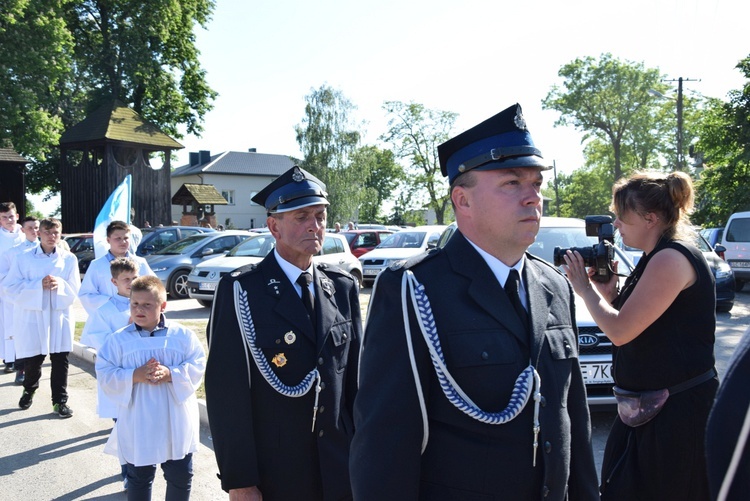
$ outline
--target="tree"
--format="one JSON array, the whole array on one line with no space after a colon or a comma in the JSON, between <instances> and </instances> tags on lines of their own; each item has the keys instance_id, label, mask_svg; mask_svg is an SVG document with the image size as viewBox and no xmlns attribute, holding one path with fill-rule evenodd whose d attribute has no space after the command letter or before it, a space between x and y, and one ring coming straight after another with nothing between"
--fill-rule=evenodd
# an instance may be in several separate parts
<instances>
[{"instance_id":1,"label":"tree","mask_svg":"<svg viewBox=\"0 0 750 501\"><path fill-rule=\"evenodd\" d=\"M205 28L215 5L214 0L184 0L177 2L161 0L10 0L10 8L0 10L0 124L0 142L11 142L19 153L32 160L32 169L26 181L30 192L40 192L46 188L59 192L58 159L58 141L62 132L105 103L117 98L173 137L181 138L181 126L189 133L199 135L202 130L202 122L216 94L207 84L205 72L199 64L193 29L196 24Z\"/></svg>"},{"instance_id":2,"label":"tree","mask_svg":"<svg viewBox=\"0 0 750 501\"><path fill-rule=\"evenodd\" d=\"M416 193L426 193L426 206L434 210L438 224L444 224L446 210L450 203L448 184L441 173L436 146L450 139L450 134L458 114L451 112L427 109L424 105L412 102L407 104L399 101L389 101L384 103L383 108L389 116L387 132L380 139L393 144L396 157L408 161L406 184Z\"/></svg>"},{"instance_id":3,"label":"tree","mask_svg":"<svg viewBox=\"0 0 750 501\"><path fill-rule=\"evenodd\" d=\"M396 162L392 151L380 149L375 146L368 145L360 148L352 155L351 168L367 174L364 186L364 191L359 212L359 222L385 222L385 216L381 214L384 201L389 199L396 188L405 178L403 168Z\"/></svg>"},{"instance_id":4,"label":"tree","mask_svg":"<svg viewBox=\"0 0 750 501\"><path fill-rule=\"evenodd\" d=\"M706 165L697 186L697 209L693 217L693 222L705 225L722 226L733 212L750 209L750 130L750 82L747 82L742 89L729 92L729 102L725 103L718 100L710 100L699 127L699 140L695 146ZM750 80L750 56L737 63L737 68Z\"/></svg>"},{"instance_id":5,"label":"tree","mask_svg":"<svg viewBox=\"0 0 750 501\"><path fill-rule=\"evenodd\" d=\"M318 89L311 89L311 93L306 96L305 116L301 124L295 125L296 138L304 157L303 166L327 185L329 203L328 214L329 219L342 221L357 220L358 210L363 197L364 186L369 173L352 168L349 160L360 142L360 133L351 115L355 108L342 92L324 84Z\"/></svg>"},{"instance_id":6,"label":"tree","mask_svg":"<svg viewBox=\"0 0 750 501\"><path fill-rule=\"evenodd\" d=\"M598 139L609 144L612 150L610 169L615 180L623 176L623 164L629 164L647 168L654 164L653 156L667 149L663 130L668 127L664 105L657 102L648 90L666 90L660 72L655 69L645 69L642 63L622 62L609 54L603 54L597 62L591 57L576 60L563 66L557 74L564 79L563 88L555 85L542 102L543 108L556 110L561 114L555 125L572 125L584 134L584 140Z\"/></svg>"},{"instance_id":7,"label":"tree","mask_svg":"<svg viewBox=\"0 0 750 501\"><path fill-rule=\"evenodd\" d=\"M598 163L591 166L587 166L577 169L570 174L558 174L557 179L560 198L560 217L568 217L582 218L588 215L605 214L609 213L609 207L611 199L612 175L604 164ZM553 200L549 208L549 214L557 214L556 198L553 188L545 188L542 193Z\"/></svg>"}]
</instances>

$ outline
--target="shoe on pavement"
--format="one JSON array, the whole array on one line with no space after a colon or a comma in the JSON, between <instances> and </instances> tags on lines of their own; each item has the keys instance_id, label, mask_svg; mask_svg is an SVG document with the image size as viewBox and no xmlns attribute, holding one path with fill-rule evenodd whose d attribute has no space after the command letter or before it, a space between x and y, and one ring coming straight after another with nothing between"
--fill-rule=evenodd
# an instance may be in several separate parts
<instances>
[{"instance_id":1,"label":"shoe on pavement","mask_svg":"<svg viewBox=\"0 0 750 501\"><path fill-rule=\"evenodd\" d=\"M23 384L25 379L25 375L24 370L18 370L16 373L15 380L15 384L17 385L21 385Z\"/></svg>"},{"instance_id":2,"label":"shoe on pavement","mask_svg":"<svg viewBox=\"0 0 750 501\"><path fill-rule=\"evenodd\" d=\"M23 394L19 401L19 407L24 410L28 409L32 404L33 400L33 396L34 394L35 393L24 390Z\"/></svg>"},{"instance_id":3,"label":"shoe on pavement","mask_svg":"<svg viewBox=\"0 0 750 501\"><path fill-rule=\"evenodd\" d=\"M73 416L73 412L71 408L66 405L68 404L64 403L57 403L53 405L53 412L61 418L68 418Z\"/></svg>"},{"instance_id":4,"label":"shoe on pavement","mask_svg":"<svg viewBox=\"0 0 750 501\"><path fill-rule=\"evenodd\" d=\"M14 363L6 363L4 369L4 373L9 374L7 373L11 373L15 371Z\"/></svg>"}]
</instances>

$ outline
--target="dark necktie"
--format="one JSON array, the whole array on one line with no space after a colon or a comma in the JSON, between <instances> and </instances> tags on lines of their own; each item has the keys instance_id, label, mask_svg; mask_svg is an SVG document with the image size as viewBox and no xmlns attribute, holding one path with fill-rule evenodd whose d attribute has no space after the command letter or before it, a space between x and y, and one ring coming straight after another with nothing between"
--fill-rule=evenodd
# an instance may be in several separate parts
<instances>
[{"instance_id":1,"label":"dark necktie","mask_svg":"<svg viewBox=\"0 0 750 501\"><path fill-rule=\"evenodd\" d=\"M315 316L313 295L309 288L309 286L312 281L312 275L307 272L301 273L296 282L301 286L302 291L301 298L314 327L315 323Z\"/></svg>"},{"instance_id":2,"label":"dark necktie","mask_svg":"<svg viewBox=\"0 0 750 501\"><path fill-rule=\"evenodd\" d=\"M520 299L519 290L520 277L518 271L515 269L510 269L510 271L504 287L506 293L523 324L526 329L528 329L528 314L523 305Z\"/></svg>"}]
</instances>

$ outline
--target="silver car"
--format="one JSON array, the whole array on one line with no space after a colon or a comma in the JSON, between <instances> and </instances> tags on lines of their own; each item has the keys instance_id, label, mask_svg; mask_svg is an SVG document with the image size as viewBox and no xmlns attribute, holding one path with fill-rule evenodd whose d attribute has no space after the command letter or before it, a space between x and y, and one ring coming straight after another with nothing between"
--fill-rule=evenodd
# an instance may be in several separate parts
<instances>
[{"instance_id":1,"label":"silver car","mask_svg":"<svg viewBox=\"0 0 750 501\"><path fill-rule=\"evenodd\" d=\"M160 250L145 257L149 265L156 275L164 284L169 294L172 299L184 299L188 297L187 288L187 278L193 266L206 259L222 255L247 238L255 234L251 232L238 230L229 230L220 232L199 233L180 240Z\"/></svg>"},{"instance_id":2,"label":"silver car","mask_svg":"<svg viewBox=\"0 0 750 501\"><path fill-rule=\"evenodd\" d=\"M275 238L269 233L264 233L250 238L234 248L224 256L196 265L191 272L187 279L187 287L189 296L197 300L203 306L210 307L213 300L215 290L221 278L227 274L245 265L260 263L275 246ZM359 284L362 280L362 269L359 261L352 253L346 238L339 234L327 233L320 253L312 257L314 262L338 267L351 274Z\"/></svg>"}]
</instances>

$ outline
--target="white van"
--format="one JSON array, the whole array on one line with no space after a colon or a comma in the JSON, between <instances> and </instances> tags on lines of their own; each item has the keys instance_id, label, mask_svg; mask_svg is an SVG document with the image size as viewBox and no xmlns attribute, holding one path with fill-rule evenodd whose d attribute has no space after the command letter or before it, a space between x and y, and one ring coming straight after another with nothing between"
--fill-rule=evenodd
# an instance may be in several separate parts
<instances>
[{"instance_id":1,"label":"white van","mask_svg":"<svg viewBox=\"0 0 750 501\"><path fill-rule=\"evenodd\" d=\"M734 272L737 292L741 290L745 282L750 281L750 212L738 212L731 215L727 222L722 238L721 243L726 249L725 254L725 259Z\"/></svg>"}]
</instances>

